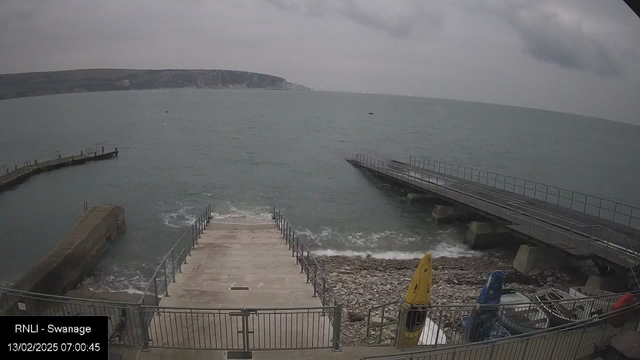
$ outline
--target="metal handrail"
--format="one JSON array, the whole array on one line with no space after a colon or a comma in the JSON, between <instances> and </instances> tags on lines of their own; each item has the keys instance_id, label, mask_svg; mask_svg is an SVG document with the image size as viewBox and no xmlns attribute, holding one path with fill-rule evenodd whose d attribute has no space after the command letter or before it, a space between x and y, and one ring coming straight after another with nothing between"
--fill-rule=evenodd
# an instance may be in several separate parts
<instances>
[{"instance_id":1,"label":"metal handrail","mask_svg":"<svg viewBox=\"0 0 640 360\"><path fill-rule=\"evenodd\" d=\"M314 296L320 295L321 302L323 306L339 305L340 301L334 292L329 279L324 273L322 269L319 265L315 257L311 255L310 248L306 243L293 228L277 205L273 205L273 217L279 230L281 231L282 235L292 252L292 257L296 257L296 264L300 264L302 274L304 271L307 277L307 282L311 282L314 288ZM329 299L325 299L325 294L329 294Z\"/></svg>"},{"instance_id":2,"label":"metal handrail","mask_svg":"<svg viewBox=\"0 0 640 360\"><path fill-rule=\"evenodd\" d=\"M517 194L578 211L604 219L635 228L640 224L640 208L634 206L603 198L596 195L588 194L538 182L492 172L486 171L428 158L423 158L409 155L409 165L456 177ZM626 222L616 221L617 215L629 218ZM586 211L588 207L597 210L597 214ZM569 201L569 206L562 205L561 199ZM574 207L574 203L582 204L582 209ZM611 203L613 208L603 207L603 204ZM611 212L612 218L603 216L606 212ZM629 208L628 213L622 212L623 207ZM550 201L549 196L555 197L556 201ZM522 193L515 190L521 187ZM634 218L636 226L631 223ZM498 187L498 183L502 183L502 187ZM550 192L550 188L558 191ZM590 198L596 201L588 202ZM577 198L582 197L584 202ZM530 183L534 187L528 187ZM533 190L533 196L530 195Z\"/></svg>"},{"instance_id":3,"label":"metal handrail","mask_svg":"<svg viewBox=\"0 0 640 360\"><path fill-rule=\"evenodd\" d=\"M530 320L545 320L549 317L549 328L558 326L565 323L557 320L549 313L551 308L561 308L569 314L575 314L581 319L593 318L597 315L610 312L614 303L623 293L598 296L574 298L558 300L532 301L513 303L490 304L414 305L410 307L405 307L400 299L393 302L375 306L369 309L365 339L377 344L387 343L391 339L391 343L401 347L406 344L397 341L404 338L406 319L411 318L428 318L434 324L438 324L436 329L430 328L425 335L433 341L435 333L441 333L444 341L438 340L420 345L435 346L441 346L462 343L469 341L480 341L487 338L485 321L462 323L462 318L486 319L490 318L499 319L515 309L524 313L531 313ZM382 337L384 327L393 328L396 338L392 339ZM371 324L372 314L375 310L381 319L379 323ZM393 321L385 317L385 312L393 314ZM636 296L640 295L640 291L633 291L632 295Z\"/></svg>"},{"instance_id":4,"label":"metal handrail","mask_svg":"<svg viewBox=\"0 0 640 360\"><path fill-rule=\"evenodd\" d=\"M154 295L155 301L155 306L159 306L163 291L165 296L168 296L168 287L169 281L175 282L175 276L177 272L181 272L181 265L187 261L187 256L191 256L191 251L195 246L204 231L212 216L211 202L198 214L194 222L165 255L151 277L151 279L145 288L138 303L145 306L145 298L149 295ZM153 285L153 290L150 289Z\"/></svg>"},{"instance_id":5,"label":"metal handrail","mask_svg":"<svg viewBox=\"0 0 640 360\"><path fill-rule=\"evenodd\" d=\"M455 354L459 351L468 351L475 348L482 348L498 346L524 340L525 341L543 336L560 334L575 330L585 329L588 327L594 327L605 324L613 318L624 318L627 322L622 328L632 325L628 330L636 330L638 323L637 313L640 308L640 302L639 303L587 319L551 328L543 329L527 333L497 339L468 343L450 345L446 345L428 350L415 351L384 355L364 357L363 360L372 359L405 360L421 358L432 355L437 356L441 356L445 354ZM575 351L577 352L582 342L582 336ZM528 357L525 349L525 354L522 354L522 358ZM607 333L603 330L602 337ZM492 359L491 354L487 358ZM538 349L531 349L532 352ZM575 356L571 358L580 358Z\"/></svg>"},{"instance_id":6,"label":"metal handrail","mask_svg":"<svg viewBox=\"0 0 640 360\"><path fill-rule=\"evenodd\" d=\"M527 305L545 305L552 304L571 303L576 302L576 303L592 301L606 301L618 298L624 294L629 293L635 296L640 296L640 290L623 292L594 296L589 296L577 298L542 301L533 301L516 303L500 304L493 305L485 304L459 304L437 305L430 304L426 305L420 305L420 307L432 309L441 309L454 308L458 309L463 308L474 309L489 308L493 309L497 308ZM401 298L400 300L388 302L386 303L373 306L372 309L378 307L394 305L400 305L403 301Z\"/></svg>"},{"instance_id":7,"label":"metal handrail","mask_svg":"<svg viewBox=\"0 0 640 360\"><path fill-rule=\"evenodd\" d=\"M334 322L319 321L319 317L332 312L341 311L341 306L275 308L212 308L151 306L138 303L109 301L42 294L18 290L0 288L0 316L6 315L23 316L43 315L48 316L107 315L109 326L109 343L113 343L139 347L143 349L156 348L205 349L214 350L228 350L228 339L235 339L230 348L262 350L328 348L340 350L339 336L341 323L339 315L333 316ZM248 337L252 332L255 337L266 341L249 342ZM237 321L232 325L237 316L243 323L240 327ZM242 333L244 339L238 342L237 334ZM275 342L276 337L284 341ZM211 341L201 341L205 337ZM331 325L333 332L326 326ZM249 328L249 323L253 325L253 329ZM304 338L298 334L305 334Z\"/></svg>"},{"instance_id":8,"label":"metal handrail","mask_svg":"<svg viewBox=\"0 0 640 360\"><path fill-rule=\"evenodd\" d=\"M471 184L463 183L455 180L436 177L436 178L455 183L484 192L490 192L492 195L504 198L509 200L508 204L526 209L528 211L535 212L541 215L556 219L562 222L566 222L572 224L571 229L566 229L574 232L573 229L580 229L589 228L592 230L596 228L604 230L610 233L626 239L630 249L636 254L639 254L631 242L631 240L628 236L613 230L607 228L600 224L581 224L563 217L557 215L550 212L534 208L519 200L513 200L512 198L497 192L493 192L485 188L478 187ZM585 236L593 237L593 232L591 232L587 235L583 233L575 232ZM522 215L527 213L520 211ZM407 164L397 163L400 164L405 165ZM391 163L396 163L392 161Z\"/></svg>"},{"instance_id":9,"label":"metal handrail","mask_svg":"<svg viewBox=\"0 0 640 360\"><path fill-rule=\"evenodd\" d=\"M329 279L324 273L322 269L319 265L315 257L311 255L310 249L304 240L296 232L277 205L273 205L273 215L272 217L281 233L288 247L292 252L292 257L295 257L296 263L300 265L300 274L306 273L306 283L311 283L313 287L313 297L319 296L321 303L324 307L323 313L332 321L333 330L333 341L334 350L339 350L341 346L341 326L342 306L334 292Z\"/></svg>"},{"instance_id":10,"label":"metal handrail","mask_svg":"<svg viewBox=\"0 0 640 360\"><path fill-rule=\"evenodd\" d=\"M397 170L392 169L387 161L368 157L361 154L356 154L356 162L366 166L374 170L384 173L389 173L397 175L408 180L413 180L426 183L428 188L432 185L437 188L442 188L454 192L462 194L468 197L474 198L484 203L499 207L510 212L515 213L544 222L548 222L548 220L534 217L532 215L504 205L452 187L448 186L448 183L460 184L466 186L467 185L458 181L426 173L420 173L427 175L428 179L407 174ZM592 240L599 243L606 245L607 250L612 249L620 250L621 246L615 244L612 247L610 240L604 240L593 237L587 237L584 235L567 229L583 238L579 238L572 236L568 236L575 241L587 241L587 249L589 249ZM632 249L624 248L623 254L626 260L629 252L632 252L637 259L639 254ZM584 225L578 225L576 228L584 227ZM608 237L610 239L613 232L611 232ZM566 222L570 221L562 219ZM635 263L639 263L636 259ZM444 184L439 183L444 181Z\"/></svg>"}]
</instances>

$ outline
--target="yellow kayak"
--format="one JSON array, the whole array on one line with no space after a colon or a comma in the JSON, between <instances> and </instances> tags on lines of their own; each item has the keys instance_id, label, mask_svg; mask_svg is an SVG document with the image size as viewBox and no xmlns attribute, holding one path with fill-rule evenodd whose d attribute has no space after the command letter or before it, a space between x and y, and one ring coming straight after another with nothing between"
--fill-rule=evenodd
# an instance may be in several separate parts
<instances>
[{"instance_id":1,"label":"yellow kayak","mask_svg":"<svg viewBox=\"0 0 640 360\"><path fill-rule=\"evenodd\" d=\"M408 310L404 324L405 324L404 339L398 339L406 346L413 346L418 344L425 322L426 316L426 312L417 310L410 310L413 308L429 305L430 301L430 296L432 277L432 272L431 253L426 253L416 269L408 288L403 304L403 308Z\"/></svg>"}]
</instances>

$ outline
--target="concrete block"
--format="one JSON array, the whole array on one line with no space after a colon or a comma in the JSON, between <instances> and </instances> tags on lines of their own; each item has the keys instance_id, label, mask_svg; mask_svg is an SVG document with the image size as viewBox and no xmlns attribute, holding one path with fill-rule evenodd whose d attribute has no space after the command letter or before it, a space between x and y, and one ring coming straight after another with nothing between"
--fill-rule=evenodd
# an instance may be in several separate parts
<instances>
[{"instance_id":1,"label":"concrete block","mask_svg":"<svg viewBox=\"0 0 640 360\"><path fill-rule=\"evenodd\" d=\"M513 267L517 270L525 274L529 273L532 269L543 269L552 267L557 268L571 266L572 262L567 254L559 250L548 248L542 248L531 245L521 245L513 262Z\"/></svg>"},{"instance_id":2,"label":"concrete block","mask_svg":"<svg viewBox=\"0 0 640 360\"><path fill-rule=\"evenodd\" d=\"M469 229L466 235L464 243L473 249L485 249L499 244L511 238L511 235L505 227L499 224L488 222L472 221L469 225Z\"/></svg>"},{"instance_id":3,"label":"concrete block","mask_svg":"<svg viewBox=\"0 0 640 360\"><path fill-rule=\"evenodd\" d=\"M433 210L432 215L435 219L437 223L453 222L467 218L470 216L470 212L460 208L454 206L446 205L435 205Z\"/></svg>"}]
</instances>

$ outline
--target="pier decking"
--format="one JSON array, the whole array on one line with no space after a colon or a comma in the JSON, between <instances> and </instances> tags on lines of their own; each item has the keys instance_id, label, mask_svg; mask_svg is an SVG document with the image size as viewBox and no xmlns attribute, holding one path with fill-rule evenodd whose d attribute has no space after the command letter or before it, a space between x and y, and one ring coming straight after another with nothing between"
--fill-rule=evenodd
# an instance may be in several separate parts
<instances>
[{"instance_id":1,"label":"pier decking","mask_svg":"<svg viewBox=\"0 0 640 360\"><path fill-rule=\"evenodd\" d=\"M39 162L34 161L33 165L30 161L25 162L22 167L15 166L12 172L5 164L0 169L0 193L12 187L41 172L48 171L64 167L83 164L89 161L95 161L109 159L113 157L117 157L119 152L116 147L114 151L104 152L104 150L100 153L96 152L86 153L82 152L78 155L74 155L66 157L59 157L51 160Z\"/></svg>"},{"instance_id":2,"label":"pier decking","mask_svg":"<svg viewBox=\"0 0 640 360\"><path fill-rule=\"evenodd\" d=\"M580 201L573 199L573 192L568 207L563 206L563 188L554 193L547 188L543 191L538 189L537 183L516 179L509 183L508 177L491 177L489 173L474 169L463 177L462 171L450 166L434 167L414 159L407 163L396 161L386 161L359 155L352 159L347 159L351 164L409 187L425 192L434 194L451 203L474 211L503 224L513 232L530 240L545 244L562 250L581 259L592 258L605 264L625 268L633 268L640 263L639 253L640 245L640 209L624 205L628 209L621 211L622 206L615 202L597 198L601 201L599 206L591 205L588 194ZM603 200L616 205L610 210L602 206ZM574 203L580 203L581 212ZM532 188L527 184L537 184ZM611 213L609 218L603 215Z\"/></svg>"}]
</instances>

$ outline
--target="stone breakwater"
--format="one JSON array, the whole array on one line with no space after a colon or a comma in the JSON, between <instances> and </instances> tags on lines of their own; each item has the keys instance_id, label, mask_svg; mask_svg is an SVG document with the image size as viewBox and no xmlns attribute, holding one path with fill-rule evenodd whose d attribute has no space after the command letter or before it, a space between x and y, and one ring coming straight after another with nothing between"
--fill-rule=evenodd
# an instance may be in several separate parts
<instances>
[{"instance_id":1,"label":"stone breakwater","mask_svg":"<svg viewBox=\"0 0 640 360\"><path fill-rule=\"evenodd\" d=\"M368 309L376 305L392 302L398 303L403 299L411 279L420 259L406 260L391 260L356 257L332 256L318 258L319 264L328 276L338 296L343 303L342 328L342 340L344 345L352 345L369 342L366 338L366 318ZM588 275L579 269L558 269L534 270L528 275L521 274L511 266L515 252L502 250L478 256L451 258L442 257L434 258L432 264L433 270L431 300L433 305L474 304L490 272L494 270L502 270L505 274L505 287L518 289L528 296L541 289L551 287L567 290L571 287L584 285ZM383 342L390 343L394 335L391 327L383 331ZM391 306L387 311L388 315L397 316L398 306Z\"/></svg>"}]
</instances>

